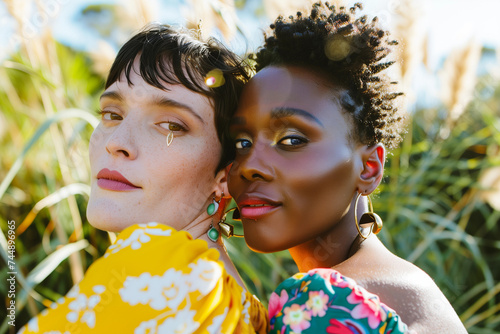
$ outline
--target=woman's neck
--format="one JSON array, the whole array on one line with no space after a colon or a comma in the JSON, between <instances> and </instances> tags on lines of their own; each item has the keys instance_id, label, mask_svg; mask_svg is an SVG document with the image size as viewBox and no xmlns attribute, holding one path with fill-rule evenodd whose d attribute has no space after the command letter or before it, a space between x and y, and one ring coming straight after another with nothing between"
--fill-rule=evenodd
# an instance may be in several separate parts
<instances>
[{"instance_id":1,"label":"woman's neck","mask_svg":"<svg viewBox=\"0 0 500 334\"><path fill-rule=\"evenodd\" d=\"M347 260L350 255L350 251L357 238L357 231L341 232L337 227L307 242L289 249L289 251L300 272L306 272L315 268L331 268Z\"/></svg>"},{"instance_id":2,"label":"woman's neck","mask_svg":"<svg viewBox=\"0 0 500 334\"><path fill-rule=\"evenodd\" d=\"M331 268L336 266L347 260L359 249L361 240L359 237L354 217L354 203L351 203L349 211L327 231L304 243L288 249L300 272L306 272L315 268ZM361 202L358 206L358 218L366 211L366 204Z\"/></svg>"},{"instance_id":3,"label":"woman's neck","mask_svg":"<svg viewBox=\"0 0 500 334\"><path fill-rule=\"evenodd\" d=\"M246 289L244 284L236 268L230 258L223 242L221 233L217 223L220 218L217 214L212 217L207 217L209 218L195 220L184 228L182 230L189 232L194 239L203 240L207 242L209 248L213 248L219 251L220 255L219 260L224 263L224 267L227 273L232 276L241 287ZM208 236L208 232L210 228L211 223L219 232L219 236L216 242L212 241Z\"/></svg>"}]
</instances>

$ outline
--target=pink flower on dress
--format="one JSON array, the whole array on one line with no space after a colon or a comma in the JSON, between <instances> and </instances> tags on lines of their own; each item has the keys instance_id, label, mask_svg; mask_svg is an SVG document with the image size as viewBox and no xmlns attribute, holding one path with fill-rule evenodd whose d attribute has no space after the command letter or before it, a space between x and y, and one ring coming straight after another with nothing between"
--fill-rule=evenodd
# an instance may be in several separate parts
<instances>
[{"instance_id":1,"label":"pink flower on dress","mask_svg":"<svg viewBox=\"0 0 500 334\"><path fill-rule=\"evenodd\" d=\"M284 309L283 324L290 326L294 333L300 333L304 330L310 327L311 314L309 310L305 310L305 305L300 306L299 304L293 304L293 305Z\"/></svg>"},{"instance_id":2,"label":"pink flower on dress","mask_svg":"<svg viewBox=\"0 0 500 334\"><path fill-rule=\"evenodd\" d=\"M358 286L356 286L352 291L350 295L347 297L347 301L352 304L357 304L351 312L352 317L356 319L368 318L368 322L369 326L373 329L377 328L381 322L386 320L387 316L386 312L382 309L381 304L377 296L370 293L363 288Z\"/></svg>"},{"instance_id":3,"label":"pink flower on dress","mask_svg":"<svg viewBox=\"0 0 500 334\"><path fill-rule=\"evenodd\" d=\"M316 268L314 269L310 269L312 270L308 271L308 275L312 277L312 276L317 275L321 277L325 280L328 281L333 270L328 268Z\"/></svg>"},{"instance_id":4,"label":"pink flower on dress","mask_svg":"<svg viewBox=\"0 0 500 334\"><path fill-rule=\"evenodd\" d=\"M349 321L342 322L336 319L330 319L330 324L331 325L326 328L326 333L331 334L360 334L365 332L362 329L358 328L357 324L354 323Z\"/></svg>"},{"instance_id":5,"label":"pink flower on dress","mask_svg":"<svg viewBox=\"0 0 500 334\"><path fill-rule=\"evenodd\" d=\"M271 295L269 301L268 309L269 315L269 319L270 319L276 316L282 311L283 307L288 300L288 295L286 291L287 290L282 290L280 295L274 292Z\"/></svg>"},{"instance_id":6,"label":"pink flower on dress","mask_svg":"<svg viewBox=\"0 0 500 334\"><path fill-rule=\"evenodd\" d=\"M339 273L338 271L332 270L332 272L330 278L330 283L334 286L336 286L342 288L349 288L353 289L356 285L356 282L352 279L344 276Z\"/></svg>"},{"instance_id":7,"label":"pink flower on dress","mask_svg":"<svg viewBox=\"0 0 500 334\"><path fill-rule=\"evenodd\" d=\"M317 316L322 317L326 314L326 310L329 309L327 305L329 300L329 296L325 294L322 290L318 291L313 291L309 292L309 299L306 303L306 308L310 310L312 314L312 316Z\"/></svg>"}]
</instances>

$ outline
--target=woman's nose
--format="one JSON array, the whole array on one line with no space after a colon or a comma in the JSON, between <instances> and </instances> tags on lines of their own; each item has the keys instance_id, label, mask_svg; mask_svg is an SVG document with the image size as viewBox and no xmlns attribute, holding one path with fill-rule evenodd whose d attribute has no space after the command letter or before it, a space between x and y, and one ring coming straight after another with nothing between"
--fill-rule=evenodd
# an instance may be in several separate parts
<instances>
[{"instance_id":1,"label":"woman's nose","mask_svg":"<svg viewBox=\"0 0 500 334\"><path fill-rule=\"evenodd\" d=\"M130 159L135 159L137 156L137 149L136 144L134 138L134 130L132 126L131 127L125 119L120 124L115 126L111 133L108 137L106 141L106 151L110 154L114 156L120 157L121 156Z\"/></svg>"},{"instance_id":2,"label":"woman's nose","mask_svg":"<svg viewBox=\"0 0 500 334\"><path fill-rule=\"evenodd\" d=\"M239 155L233 164L232 171L236 168L241 178L250 181L255 181L259 180L266 181L271 181L274 176L274 172L271 163L272 162L269 150L273 150L273 148L265 145L264 143L255 143L249 150L248 152Z\"/></svg>"}]
</instances>

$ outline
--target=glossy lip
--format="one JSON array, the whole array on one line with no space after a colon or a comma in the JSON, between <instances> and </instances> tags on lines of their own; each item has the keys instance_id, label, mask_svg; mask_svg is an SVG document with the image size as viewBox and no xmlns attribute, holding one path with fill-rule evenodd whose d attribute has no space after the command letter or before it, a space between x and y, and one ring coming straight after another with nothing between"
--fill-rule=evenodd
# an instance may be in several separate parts
<instances>
[{"instance_id":1,"label":"glossy lip","mask_svg":"<svg viewBox=\"0 0 500 334\"><path fill-rule=\"evenodd\" d=\"M250 219L255 220L261 218L270 214L280 208L282 205L281 203L265 197L261 195L247 193L243 195L238 198L237 203L240 213L242 219Z\"/></svg>"},{"instance_id":2,"label":"glossy lip","mask_svg":"<svg viewBox=\"0 0 500 334\"><path fill-rule=\"evenodd\" d=\"M105 189L115 191L122 191L138 189L140 188L132 183L127 179L123 175L117 171L104 168L97 174L97 183L99 187Z\"/></svg>"}]
</instances>

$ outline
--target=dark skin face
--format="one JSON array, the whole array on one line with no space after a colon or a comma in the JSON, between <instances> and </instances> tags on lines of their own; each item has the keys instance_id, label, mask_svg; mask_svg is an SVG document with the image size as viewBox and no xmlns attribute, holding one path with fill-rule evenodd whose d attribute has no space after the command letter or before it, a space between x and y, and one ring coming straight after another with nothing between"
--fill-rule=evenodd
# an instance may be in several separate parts
<instances>
[{"instance_id":1,"label":"dark skin face","mask_svg":"<svg viewBox=\"0 0 500 334\"><path fill-rule=\"evenodd\" d=\"M354 220L354 203L357 193L370 194L379 185L383 172L385 149L381 144L367 146L352 140L355 133L348 115L340 107L337 101L342 89L331 84L319 73L297 67L269 67L260 71L245 88L231 129L236 139L237 155L229 173L228 186L240 209L247 243L254 250L268 252L288 249L301 272L306 272L311 269L332 267L379 296L383 302L398 311L403 320L419 333L465 333L463 326L451 306L429 276L419 269L389 252L373 233L360 244ZM366 199L361 197L358 204L358 218L367 210ZM437 307L440 311L440 317L435 317Z\"/></svg>"},{"instance_id":2,"label":"dark skin face","mask_svg":"<svg viewBox=\"0 0 500 334\"><path fill-rule=\"evenodd\" d=\"M236 140L237 156L231 169L228 181L230 194L235 198L241 213L246 242L254 251L271 252L298 247L306 247L309 242L319 243L323 240L347 251L357 234L353 220L352 201L358 191L363 192L362 183L369 175L365 171L366 146L353 142L351 135L352 125L338 103L338 95L342 89L331 84L319 73L296 67L269 67L260 71L245 88L238 109L230 128Z\"/></svg>"}]
</instances>

